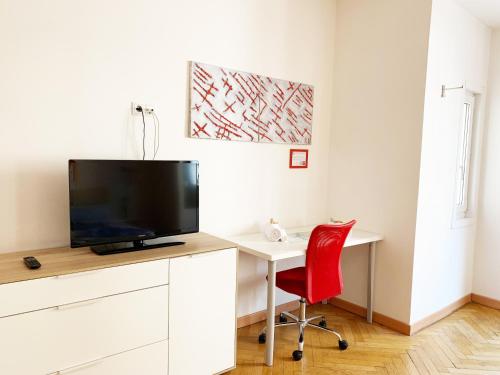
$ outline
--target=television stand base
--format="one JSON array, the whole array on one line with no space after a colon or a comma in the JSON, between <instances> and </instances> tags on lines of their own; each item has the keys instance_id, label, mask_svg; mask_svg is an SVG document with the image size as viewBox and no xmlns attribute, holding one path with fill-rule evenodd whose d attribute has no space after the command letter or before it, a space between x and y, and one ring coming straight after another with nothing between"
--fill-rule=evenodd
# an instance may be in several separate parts
<instances>
[{"instance_id":1,"label":"television stand base","mask_svg":"<svg viewBox=\"0 0 500 375\"><path fill-rule=\"evenodd\" d=\"M106 255L137 251L173 246L184 245L186 242L178 241L167 242L153 243L149 244L142 241L134 241L132 242L125 242L109 244L92 246L90 247L92 251L98 255Z\"/></svg>"}]
</instances>

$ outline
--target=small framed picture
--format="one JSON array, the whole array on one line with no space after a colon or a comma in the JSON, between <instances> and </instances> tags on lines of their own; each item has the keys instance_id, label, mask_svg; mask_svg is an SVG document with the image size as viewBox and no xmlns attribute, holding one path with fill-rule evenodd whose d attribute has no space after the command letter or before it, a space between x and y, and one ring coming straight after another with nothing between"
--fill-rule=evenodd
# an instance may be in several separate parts
<instances>
[{"instance_id":1,"label":"small framed picture","mask_svg":"<svg viewBox=\"0 0 500 375\"><path fill-rule=\"evenodd\" d=\"M308 168L308 150L306 149L290 149L289 166L289 168Z\"/></svg>"}]
</instances>

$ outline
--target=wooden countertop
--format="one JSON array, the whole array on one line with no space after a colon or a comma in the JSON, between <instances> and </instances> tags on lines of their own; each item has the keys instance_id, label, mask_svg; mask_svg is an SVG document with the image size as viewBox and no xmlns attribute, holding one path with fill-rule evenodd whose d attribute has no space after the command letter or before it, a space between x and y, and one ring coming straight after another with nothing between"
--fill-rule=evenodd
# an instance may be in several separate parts
<instances>
[{"instance_id":1,"label":"wooden countertop","mask_svg":"<svg viewBox=\"0 0 500 375\"><path fill-rule=\"evenodd\" d=\"M169 258L218 250L228 248L237 247L237 245L229 241L218 238L205 233L198 233L171 237L171 241L185 241L184 245L165 247L132 252L100 256L95 254L87 247L73 249L69 247L65 247L37 250L33 250L0 254L0 285L3 284L34 279L100 269L110 267ZM24 264L23 259L27 256L35 256L43 266L37 270L30 270Z\"/></svg>"}]
</instances>

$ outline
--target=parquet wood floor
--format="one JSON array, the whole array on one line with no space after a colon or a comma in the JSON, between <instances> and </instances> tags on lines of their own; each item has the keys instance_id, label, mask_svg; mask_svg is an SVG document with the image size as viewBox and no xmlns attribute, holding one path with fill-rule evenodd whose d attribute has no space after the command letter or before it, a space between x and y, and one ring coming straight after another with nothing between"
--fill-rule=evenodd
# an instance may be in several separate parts
<instances>
[{"instance_id":1,"label":"parquet wood floor","mask_svg":"<svg viewBox=\"0 0 500 375\"><path fill-rule=\"evenodd\" d=\"M274 367L266 367L263 362L265 345L257 343L258 333L263 326L263 322L239 329L238 334L237 368L228 374L235 375L324 375L329 374L350 375L375 374L394 375L433 375L438 374L487 375L500 374L500 311L476 304L470 303L451 315L411 337L397 333L376 324L370 325L360 317L329 305L316 305L308 308L308 316L323 314L327 316L328 326L340 332L349 343L349 348L345 351L339 351L336 336L311 328L306 328L304 355L302 361L296 362L291 359L291 352L296 349L297 335L297 327L281 327L276 330L274 361Z\"/></svg>"}]
</instances>

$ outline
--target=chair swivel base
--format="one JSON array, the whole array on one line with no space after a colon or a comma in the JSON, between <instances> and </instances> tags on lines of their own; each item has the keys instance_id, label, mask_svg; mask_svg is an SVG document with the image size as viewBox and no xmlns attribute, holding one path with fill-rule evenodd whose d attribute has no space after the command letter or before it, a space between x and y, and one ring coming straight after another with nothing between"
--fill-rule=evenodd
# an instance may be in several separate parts
<instances>
[{"instance_id":1,"label":"chair swivel base","mask_svg":"<svg viewBox=\"0 0 500 375\"><path fill-rule=\"evenodd\" d=\"M302 359L304 340L304 332L306 327L311 327L331 333L335 334L338 338L338 346L340 350L346 350L348 347L348 342L342 338L338 332L327 328L327 323L324 316L315 316L311 318L305 318L305 311L306 303L305 299L300 299L300 310L299 317L296 316L287 312L281 313L279 317L279 323L274 324L276 328L286 326L290 326L294 325L298 326L299 331L298 350L293 351L292 358L297 361ZM258 341L262 344L266 342L266 329L264 326L258 337ZM321 318L319 324L313 324L312 321L317 320ZM293 321L288 323L288 317Z\"/></svg>"}]
</instances>

